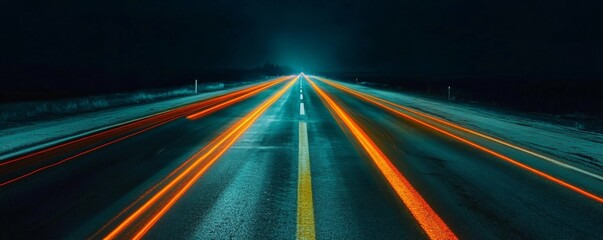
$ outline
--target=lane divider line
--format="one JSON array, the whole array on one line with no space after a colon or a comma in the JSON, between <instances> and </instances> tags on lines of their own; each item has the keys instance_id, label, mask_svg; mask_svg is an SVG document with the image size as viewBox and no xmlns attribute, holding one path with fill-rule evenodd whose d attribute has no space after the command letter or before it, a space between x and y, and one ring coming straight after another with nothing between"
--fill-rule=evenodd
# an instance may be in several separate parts
<instances>
[{"instance_id":1,"label":"lane divider line","mask_svg":"<svg viewBox=\"0 0 603 240\"><path fill-rule=\"evenodd\" d=\"M300 100L303 100L303 94L300 94Z\"/></svg>"},{"instance_id":2,"label":"lane divider line","mask_svg":"<svg viewBox=\"0 0 603 240\"><path fill-rule=\"evenodd\" d=\"M315 224L312 189L311 172L307 131L307 123L302 121L303 122L299 122L299 153L298 158L299 162L298 167L298 191L297 214L297 239L311 240L315 239Z\"/></svg>"},{"instance_id":3,"label":"lane divider line","mask_svg":"<svg viewBox=\"0 0 603 240\"><path fill-rule=\"evenodd\" d=\"M441 218L431 207L420 194L402 174L364 131L355 120L336 103L312 81L306 77L306 79L320 96L323 101L331 110L332 115L341 119L348 129L370 157L373 162L381 172L395 192L405 205L411 214L421 227L430 239L459 239Z\"/></svg>"},{"instance_id":4,"label":"lane divider line","mask_svg":"<svg viewBox=\"0 0 603 240\"><path fill-rule=\"evenodd\" d=\"M537 169L523 163L517 160L508 157L495 151L489 149L474 142L468 140L437 127L394 109L370 98L369 95L363 94L353 90L349 89L344 90L345 87L339 88L333 85L330 85L335 87L376 105L395 114L420 124L435 131L482 151L521 168L566 188L600 203L603 203L603 197L594 194L583 189Z\"/></svg>"},{"instance_id":5,"label":"lane divider line","mask_svg":"<svg viewBox=\"0 0 603 240\"><path fill-rule=\"evenodd\" d=\"M118 238L139 239L143 237L154 225L184 194L238 139L256 120L294 84L297 79L296 77L280 90L218 136L212 140L209 144L187 160L160 182L151 189L157 189L161 185L165 185L160 189L149 199L126 218L103 239L114 239ZM128 208L134 207L131 204ZM137 202L143 199L137 199Z\"/></svg>"},{"instance_id":6,"label":"lane divider line","mask_svg":"<svg viewBox=\"0 0 603 240\"><path fill-rule=\"evenodd\" d=\"M300 103L300 115L303 115L301 116L305 115L305 112L304 103Z\"/></svg>"}]
</instances>

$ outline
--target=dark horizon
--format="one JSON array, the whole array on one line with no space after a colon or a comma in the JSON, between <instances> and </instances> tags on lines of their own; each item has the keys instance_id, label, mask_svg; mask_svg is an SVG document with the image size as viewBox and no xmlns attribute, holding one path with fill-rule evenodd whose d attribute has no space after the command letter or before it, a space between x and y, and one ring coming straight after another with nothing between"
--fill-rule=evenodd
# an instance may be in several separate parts
<instances>
[{"instance_id":1,"label":"dark horizon","mask_svg":"<svg viewBox=\"0 0 603 240\"><path fill-rule=\"evenodd\" d=\"M129 73L154 72L159 74L168 72L194 72L219 69L249 69L270 62L308 71L364 71L393 73L404 76L427 77L465 76L476 77L543 77L590 79L603 77L603 34L600 30L603 25L599 17L601 3L571 3L564 1L549 1L544 4L516 1L448 3L430 0L392 3L353 1L332 1L325 3L318 1L174 1L163 3L130 4L121 2L82 2L63 4L24 1L2 5L2 30L4 36L0 39L3 52L0 64L2 71L18 69L24 71L43 69L68 72L75 71L99 72L107 75ZM8 75L3 80L16 77Z\"/></svg>"},{"instance_id":2,"label":"dark horizon","mask_svg":"<svg viewBox=\"0 0 603 240\"><path fill-rule=\"evenodd\" d=\"M268 62L285 67L279 73L302 72L340 76L345 80L360 78L402 88L424 94L449 85L455 85L488 96L499 94L495 86L508 92L506 97L491 101L499 102L516 97L521 99L532 97L536 101L576 102L563 109L581 109L580 105L595 106L590 112L599 112L597 92L603 91L603 31L603 23L599 16L602 3L573 3L562 1L539 3L520 1L485 2L476 0L454 3L429 0L400 2L328 1L176 1L139 4L118 2L94 2L58 3L25 1L3 4L0 16L2 29L0 64L1 102L19 101L187 85L196 78L206 82L243 80L269 74L254 70ZM482 98L466 98L470 101L478 101Z\"/></svg>"}]
</instances>

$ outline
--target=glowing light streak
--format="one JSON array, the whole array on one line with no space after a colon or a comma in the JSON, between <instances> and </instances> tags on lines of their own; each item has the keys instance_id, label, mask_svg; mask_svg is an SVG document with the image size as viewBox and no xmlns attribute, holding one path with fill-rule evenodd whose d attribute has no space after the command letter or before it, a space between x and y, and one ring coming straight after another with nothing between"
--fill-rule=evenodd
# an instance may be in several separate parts
<instances>
[{"instance_id":1,"label":"glowing light streak","mask_svg":"<svg viewBox=\"0 0 603 240\"><path fill-rule=\"evenodd\" d=\"M55 152L55 154L60 154L72 148L76 148L78 144L86 145L126 133L134 131L134 132L73 155L64 159L39 167L2 182L0 182L0 187L10 184L56 166L97 150L147 131L172 121L188 114L197 109L219 103L219 104L209 108L211 111L204 112L202 116L215 112L242 100L253 96L266 89L291 78L291 76L286 76L244 89L196 103L170 110L160 113L104 131L90 135L25 155L20 157L0 162L0 173L5 174L9 172L18 170L28 166L27 164L32 164L38 162L26 162L25 160L32 161L37 159L31 159ZM233 98L234 96L236 101L231 100L224 102L224 100ZM200 114L196 119L202 117Z\"/></svg>"},{"instance_id":2,"label":"glowing light streak","mask_svg":"<svg viewBox=\"0 0 603 240\"><path fill-rule=\"evenodd\" d=\"M387 101L379 99L375 97L355 91L325 79L318 79L343 91L353 95L378 106L395 114L420 124L428 128L438 132L468 145L512 164L546 179L575 192L601 203L603 203L603 198L574 185L566 182L560 179L539 170L513 159L482 146L476 143L451 133L435 126L427 123L409 115L396 110L382 103ZM463 129L470 130L459 126L456 128L463 130ZM449 123L448 126L455 126L455 124ZM419 112L413 109L413 113L417 113ZM425 114L419 114L422 116L429 116ZM436 120L433 117L429 119ZM477 132L471 130L471 132Z\"/></svg>"},{"instance_id":3,"label":"glowing light streak","mask_svg":"<svg viewBox=\"0 0 603 240\"><path fill-rule=\"evenodd\" d=\"M191 120L195 120L200 118L206 115L222 109L241 101L249 98L263 91L268 88L280 83L287 79L283 79L276 81L269 84L251 92L247 93L243 95L219 104L203 110L194 114L187 116L187 119Z\"/></svg>"},{"instance_id":4,"label":"glowing light streak","mask_svg":"<svg viewBox=\"0 0 603 240\"><path fill-rule=\"evenodd\" d=\"M175 176L171 180L149 199L130 215L105 237L105 239L111 239L127 237L134 239L139 239L147 233L152 227L183 195L229 148L259 117L268 108L288 90L298 78L296 78L256 108L209 143L206 147L183 163L181 166L168 175L168 177ZM125 231L127 236L120 236L124 231ZM162 181L159 183L164 183L168 181ZM126 233L132 233L132 235Z\"/></svg>"},{"instance_id":5,"label":"glowing light streak","mask_svg":"<svg viewBox=\"0 0 603 240\"><path fill-rule=\"evenodd\" d=\"M399 197L406 206L430 239L458 239L452 231L447 225L414 188L402 174L379 148L353 119L310 79L306 77L312 86L321 97L333 111L345 124L370 157Z\"/></svg>"}]
</instances>

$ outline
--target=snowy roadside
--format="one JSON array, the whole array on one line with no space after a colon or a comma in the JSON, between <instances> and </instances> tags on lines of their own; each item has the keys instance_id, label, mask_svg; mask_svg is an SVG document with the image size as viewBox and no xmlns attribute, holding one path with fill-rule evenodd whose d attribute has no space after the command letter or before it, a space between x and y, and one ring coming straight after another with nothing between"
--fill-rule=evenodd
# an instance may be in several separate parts
<instances>
[{"instance_id":1,"label":"snowy roadside","mask_svg":"<svg viewBox=\"0 0 603 240\"><path fill-rule=\"evenodd\" d=\"M133 106L128 106L108 109L89 113L79 114L73 116L41 122L37 122L22 126L4 129L0 130L0 160L7 159L28 152L54 145L55 144L105 129L151 115L181 106L238 90L248 87L253 84L248 83L236 87L184 97Z\"/></svg>"},{"instance_id":2,"label":"snowy roadside","mask_svg":"<svg viewBox=\"0 0 603 240\"><path fill-rule=\"evenodd\" d=\"M443 101L433 100L420 97L353 84L342 82L338 82L348 87L380 98L407 106L479 131L494 136L516 143L572 163L599 172L603 172L603 133L589 132L566 126L562 126L527 118L500 113L482 108L448 103Z\"/></svg>"}]
</instances>

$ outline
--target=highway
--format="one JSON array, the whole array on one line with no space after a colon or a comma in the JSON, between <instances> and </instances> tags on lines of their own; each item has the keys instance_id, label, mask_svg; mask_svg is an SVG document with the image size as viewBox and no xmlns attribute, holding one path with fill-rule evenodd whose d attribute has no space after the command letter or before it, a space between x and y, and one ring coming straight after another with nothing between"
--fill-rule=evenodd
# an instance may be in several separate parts
<instances>
[{"instance_id":1,"label":"highway","mask_svg":"<svg viewBox=\"0 0 603 240\"><path fill-rule=\"evenodd\" d=\"M5 239L435 239L603 239L603 179L599 173L587 172L557 159L509 142L498 136L489 136L413 109L348 88L333 80L301 74L273 79L248 88L172 110L114 128L0 162L0 238Z\"/></svg>"}]
</instances>

